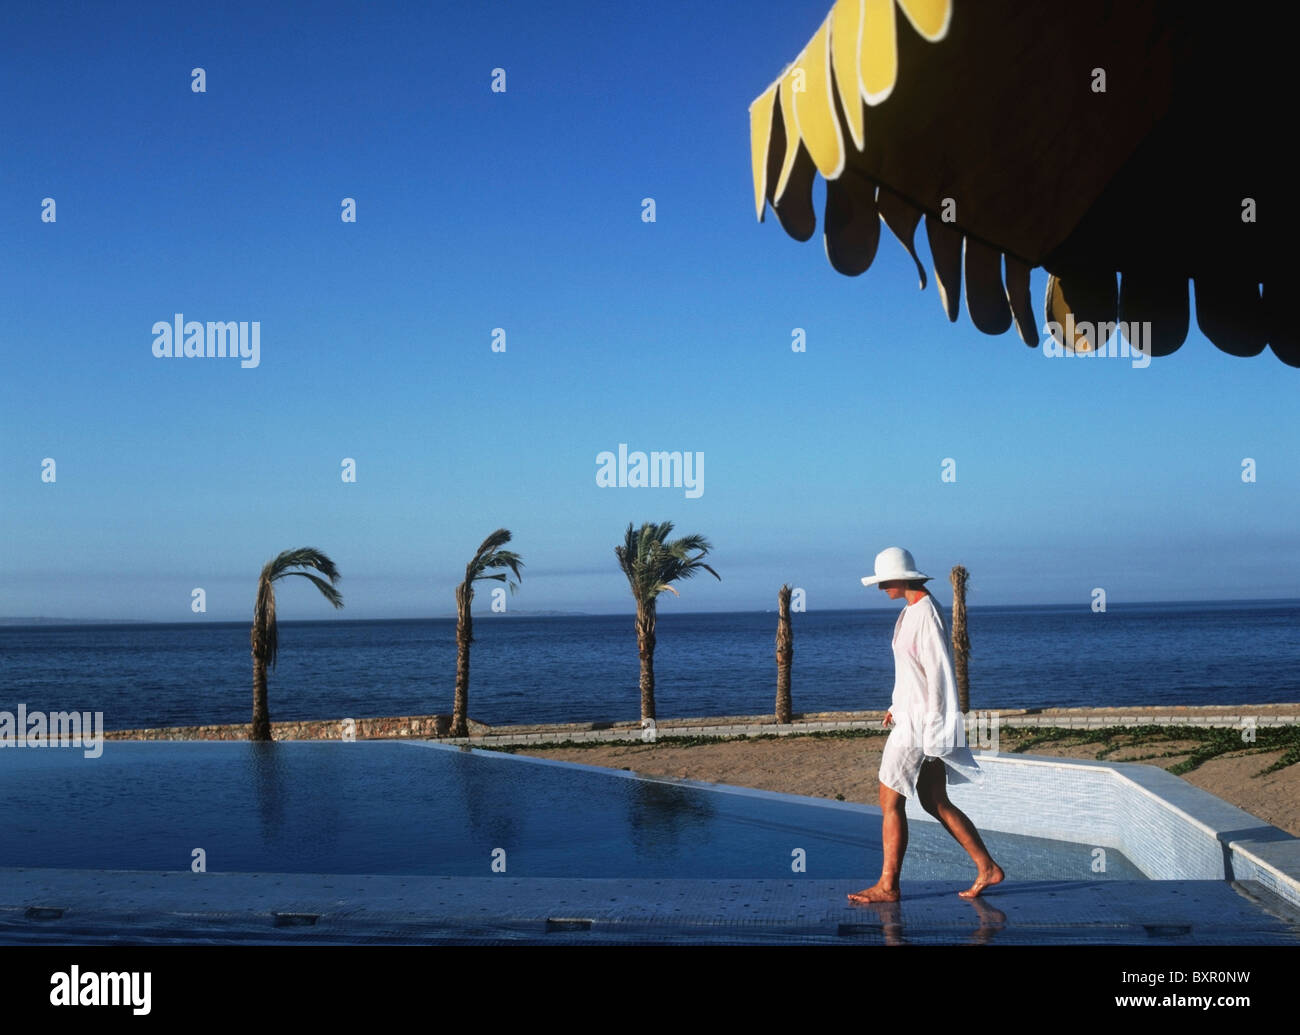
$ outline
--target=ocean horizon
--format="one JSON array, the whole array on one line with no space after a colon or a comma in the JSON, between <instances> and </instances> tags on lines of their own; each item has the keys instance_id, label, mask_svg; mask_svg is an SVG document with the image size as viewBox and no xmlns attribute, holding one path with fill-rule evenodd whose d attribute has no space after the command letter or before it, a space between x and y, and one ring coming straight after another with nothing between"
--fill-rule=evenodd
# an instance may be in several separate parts
<instances>
[{"instance_id":1,"label":"ocean horizon","mask_svg":"<svg viewBox=\"0 0 1300 1035\"><path fill-rule=\"evenodd\" d=\"M166 621L146 618L66 618L58 616L0 616L0 627L39 627L56 624L61 626L140 625L189 627L197 624L218 625L248 625L250 620L239 618L212 618L206 615L197 615L191 619ZM1106 610L1141 608L1163 608L1256 607L1292 604L1300 605L1300 597L1230 599L1129 601L1107 604ZM635 611L534 610L513 608L497 614L484 605L485 597L481 593L472 617L494 620L524 618L573 617L635 617ZM455 611L419 616L376 616L359 618L340 612L324 612L325 617L306 619L280 619L278 624L316 624L398 622L456 621ZM1060 611L1096 613L1088 602L1027 603L1023 604L972 604L968 601L966 611ZM721 615L776 614L776 608L713 610L692 610L681 608L670 613L684 615ZM876 611L897 611L891 601L877 605L855 608L817 608L822 613L868 613ZM952 608L942 597L936 596L947 618Z\"/></svg>"},{"instance_id":2,"label":"ocean horizon","mask_svg":"<svg viewBox=\"0 0 1300 1035\"><path fill-rule=\"evenodd\" d=\"M978 605L968 608L972 709L1150 705L1266 704L1300 702L1300 599L1277 601L1111 604L1104 613L1076 605ZM103 711L105 729L249 722L251 715L250 621L58 625L0 627L0 709ZM477 614L471 659L470 716L491 725L628 720L639 718L639 662L631 614L554 616ZM269 702L272 721L446 713L452 709L456 658L454 617L422 619L310 619L281 621L279 664L269 673ZM774 710L776 615L756 612L659 613L656 656L656 710L659 718L770 713ZM793 707L798 712L887 708L894 678L890 642L897 606L794 614Z\"/></svg>"}]
</instances>

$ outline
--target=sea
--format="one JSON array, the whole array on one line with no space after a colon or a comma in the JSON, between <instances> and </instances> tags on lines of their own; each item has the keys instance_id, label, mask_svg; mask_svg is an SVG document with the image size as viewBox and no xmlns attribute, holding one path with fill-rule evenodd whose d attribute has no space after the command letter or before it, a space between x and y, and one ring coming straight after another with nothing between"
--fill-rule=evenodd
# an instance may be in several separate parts
<instances>
[{"instance_id":1,"label":"sea","mask_svg":"<svg viewBox=\"0 0 1300 1035\"><path fill-rule=\"evenodd\" d=\"M1300 600L1111 604L1101 613L1083 605L970 607L970 707L981 710L1149 705L1239 705L1300 702ZM252 703L249 622L0 626L0 711L102 711L105 730L250 721ZM470 717L492 725L636 720L640 717L639 663L632 615L521 616L475 615L469 701ZM455 619L281 621L279 664L269 673L268 698L272 721L451 713L456 669ZM659 613L655 657L657 717L772 714L776 687L775 613ZM887 709L894 684L891 638L897 611L888 609L801 612L793 615L792 699L795 712Z\"/></svg>"}]
</instances>

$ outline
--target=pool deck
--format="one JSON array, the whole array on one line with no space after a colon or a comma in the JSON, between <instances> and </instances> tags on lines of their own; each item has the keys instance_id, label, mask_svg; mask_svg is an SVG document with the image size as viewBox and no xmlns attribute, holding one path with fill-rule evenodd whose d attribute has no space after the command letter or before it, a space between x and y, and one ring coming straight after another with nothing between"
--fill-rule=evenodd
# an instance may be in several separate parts
<instances>
[{"instance_id":1,"label":"pool deck","mask_svg":"<svg viewBox=\"0 0 1300 1035\"><path fill-rule=\"evenodd\" d=\"M1231 945L1300 945L1300 912L1252 881L1080 881L1005 883L972 903L959 898L954 882L904 882L902 903L854 907L844 897L862 885L840 880L590 880L561 878L345 876L9 869L0 872L0 943L21 944L426 944L932 944L1218 946Z\"/></svg>"}]
</instances>

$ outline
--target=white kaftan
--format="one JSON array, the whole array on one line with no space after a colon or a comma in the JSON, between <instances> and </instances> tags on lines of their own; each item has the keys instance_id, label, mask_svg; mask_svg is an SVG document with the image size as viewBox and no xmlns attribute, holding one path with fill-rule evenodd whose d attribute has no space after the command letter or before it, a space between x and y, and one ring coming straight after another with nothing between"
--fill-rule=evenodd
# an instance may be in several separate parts
<instances>
[{"instance_id":1,"label":"white kaftan","mask_svg":"<svg viewBox=\"0 0 1300 1035\"><path fill-rule=\"evenodd\" d=\"M949 640L943 618L933 598L929 595L904 607L896 623L893 642L896 675L891 706L893 725L882 756L878 780L902 795L914 797L921 767L926 758L940 758L946 764L949 781L982 783L983 775L965 741L964 718L959 708Z\"/></svg>"}]
</instances>

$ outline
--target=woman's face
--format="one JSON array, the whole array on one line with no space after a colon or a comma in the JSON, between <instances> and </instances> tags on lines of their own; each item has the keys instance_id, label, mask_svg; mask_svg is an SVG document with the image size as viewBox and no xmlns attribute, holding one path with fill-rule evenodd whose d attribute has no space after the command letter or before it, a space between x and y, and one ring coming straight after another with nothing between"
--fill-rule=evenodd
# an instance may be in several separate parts
<instances>
[{"instance_id":1,"label":"woman's face","mask_svg":"<svg viewBox=\"0 0 1300 1035\"><path fill-rule=\"evenodd\" d=\"M905 592L908 584L902 580L887 580L879 584L881 590L885 592L891 600L905 598Z\"/></svg>"}]
</instances>

